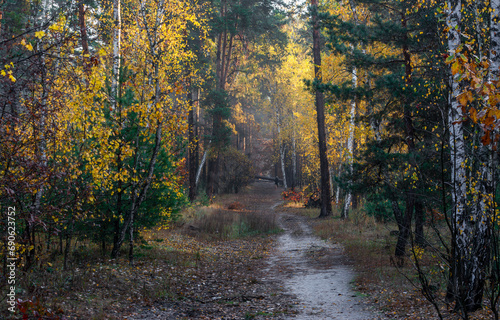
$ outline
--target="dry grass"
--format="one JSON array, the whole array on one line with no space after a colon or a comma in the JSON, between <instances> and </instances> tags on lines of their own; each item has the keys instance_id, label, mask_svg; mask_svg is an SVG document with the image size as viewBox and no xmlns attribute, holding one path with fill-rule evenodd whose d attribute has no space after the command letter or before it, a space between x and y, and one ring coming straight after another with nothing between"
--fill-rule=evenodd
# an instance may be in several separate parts
<instances>
[{"instance_id":1,"label":"dry grass","mask_svg":"<svg viewBox=\"0 0 500 320\"><path fill-rule=\"evenodd\" d=\"M227 209L232 210L241 210L245 207L244 206L241 202L236 201L231 203L227 206Z\"/></svg>"},{"instance_id":2,"label":"dry grass","mask_svg":"<svg viewBox=\"0 0 500 320\"><path fill-rule=\"evenodd\" d=\"M275 233L279 231L276 221L276 216L271 213L266 213L250 211L247 212L243 211L239 212L222 210L220 209L200 217L192 222L188 229L195 231L198 235L227 240L237 238L254 235Z\"/></svg>"}]
</instances>

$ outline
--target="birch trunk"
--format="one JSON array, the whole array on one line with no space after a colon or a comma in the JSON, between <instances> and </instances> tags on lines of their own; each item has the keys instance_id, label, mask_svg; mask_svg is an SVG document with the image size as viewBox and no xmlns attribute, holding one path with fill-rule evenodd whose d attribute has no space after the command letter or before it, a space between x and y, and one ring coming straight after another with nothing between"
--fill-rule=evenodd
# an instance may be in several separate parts
<instances>
[{"instance_id":1,"label":"birch trunk","mask_svg":"<svg viewBox=\"0 0 500 320\"><path fill-rule=\"evenodd\" d=\"M196 181L197 159L198 156L197 151L198 138L196 130L196 122L195 117L198 100L197 93L197 89L193 88L190 83L191 91L190 89L189 102L191 108L188 115L188 157L189 179L189 200L192 201L196 198Z\"/></svg>"},{"instance_id":2,"label":"birch trunk","mask_svg":"<svg viewBox=\"0 0 500 320\"><path fill-rule=\"evenodd\" d=\"M286 148L282 142L280 142L280 157L281 167L283 178L283 185L286 190L288 188L286 175L285 160L285 154Z\"/></svg>"},{"instance_id":3,"label":"birch trunk","mask_svg":"<svg viewBox=\"0 0 500 320\"><path fill-rule=\"evenodd\" d=\"M448 116L448 122L450 134L450 146L452 197L453 237L453 249L454 255L451 259L451 288L448 288L448 295L455 300L457 308L461 309L464 313L475 311L481 307L484 285L484 260L480 251L485 249L476 247L482 240L478 238L485 234L486 226L483 227L481 222L482 218L471 215L471 210L467 206L467 193L466 176L467 156L464 138L464 131L462 122L464 114L457 98L460 93L459 74L452 75L451 82L450 108ZM448 47L450 56L454 55L460 44L461 0L448 0L448 16L447 20L448 34Z\"/></svg>"},{"instance_id":4,"label":"birch trunk","mask_svg":"<svg viewBox=\"0 0 500 320\"><path fill-rule=\"evenodd\" d=\"M113 0L113 19L114 23L113 36L113 51L112 62L113 60L112 70L111 89L110 96L111 110L117 110L118 106L118 91L120 72L120 63L121 55L120 57L121 41L121 15L120 0Z\"/></svg>"},{"instance_id":5,"label":"birch trunk","mask_svg":"<svg viewBox=\"0 0 500 320\"><path fill-rule=\"evenodd\" d=\"M205 151L203 155L202 160L198 168L196 176L196 186L198 185L201 174L203 167L205 164L207 158L207 154L210 147L210 143L209 143L206 150Z\"/></svg>"},{"instance_id":6,"label":"birch trunk","mask_svg":"<svg viewBox=\"0 0 500 320\"><path fill-rule=\"evenodd\" d=\"M347 144L347 151L348 173L352 175L353 169L353 162L354 144L355 124L356 106L356 102L354 98L351 103L350 115L349 126L349 134ZM352 200L352 192L348 189L345 196L344 205L342 212L341 218L346 219L348 215ZM352 84L354 90L357 86L357 69L353 67L352 74Z\"/></svg>"},{"instance_id":7,"label":"birch trunk","mask_svg":"<svg viewBox=\"0 0 500 320\"><path fill-rule=\"evenodd\" d=\"M283 177L283 185L286 191L287 187L288 188L286 176L285 165L285 154L286 148L281 138L281 120L280 115L279 108L276 108L276 116L278 135L279 147L280 155L280 159L281 169Z\"/></svg>"}]
</instances>

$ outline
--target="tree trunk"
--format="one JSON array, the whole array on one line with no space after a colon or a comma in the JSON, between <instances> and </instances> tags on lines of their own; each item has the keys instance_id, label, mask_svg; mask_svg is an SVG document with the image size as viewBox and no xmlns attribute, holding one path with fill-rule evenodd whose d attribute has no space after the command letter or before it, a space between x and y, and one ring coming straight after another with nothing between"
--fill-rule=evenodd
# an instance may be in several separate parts
<instances>
[{"instance_id":1,"label":"tree trunk","mask_svg":"<svg viewBox=\"0 0 500 320\"><path fill-rule=\"evenodd\" d=\"M400 221L400 223L398 223L399 233L397 244L396 243L395 256L400 259L398 262L399 266L403 266L403 258L406 251L406 247L411 229L411 223L413 214L414 204L414 198L411 194L407 194L406 204L406 208L404 216Z\"/></svg>"},{"instance_id":2,"label":"tree trunk","mask_svg":"<svg viewBox=\"0 0 500 320\"><path fill-rule=\"evenodd\" d=\"M351 103L349 126L349 133L347 145L348 174L351 175L353 171L353 162L354 144L355 122L356 106L356 102L354 98ZM352 200L352 193L350 189L348 189L345 196L344 205L341 216L344 219L348 217L349 210L351 206ZM353 67L352 74L352 84L354 90L357 86L357 69Z\"/></svg>"},{"instance_id":3,"label":"tree trunk","mask_svg":"<svg viewBox=\"0 0 500 320\"><path fill-rule=\"evenodd\" d=\"M296 149L296 145L295 136L293 136L292 139L292 166L291 185L291 186L293 190L296 186L297 172L297 163L296 156L297 158Z\"/></svg>"},{"instance_id":4,"label":"tree trunk","mask_svg":"<svg viewBox=\"0 0 500 320\"><path fill-rule=\"evenodd\" d=\"M209 143L206 150L205 151L202 158L201 163L200 163L197 171L196 176L195 182L196 186L198 185L200 177L202 170L204 167L207 157L208 152L208 148L210 148L210 143Z\"/></svg>"},{"instance_id":5,"label":"tree trunk","mask_svg":"<svg viewBox=\"0 0 500 320\"><path fill-rule=\"evenodd\" d=\"M283 185L286 191L287 187L288 189L287 181L286 177L287 177L286 173L285 164L285 155L286 147L284 141L282 140L281 133L281 117L279 108L276 105L276 118L277 128L278 132L277 137L279 145L280 159L281 168L283 179Z\"/></svg>"},{"instance_id":6,"label":"tree trunk","mask_svg":"<svg viewBox=\"0 0 500 320\"><path fill-rule=\"evenodd\" d=\"M219 158L219 154L217 151L216 154L210 157L208 161L207 174L207 187L206 192L210 200L215 194L219 193L218 192L218 184Z\"/></svg>"},{"instance_id":7,"label":"tree trunk","mask_svg":"<svg viewBox=\"0 0 500 320\"><path fill-rule=\"evenodd\" d=\"M330 199L330 192L329 173L327 153L324 107L324 96L320 89L315 89L315 100L317 115L318 137L320 163L321 179L321 209L319 217L323 218L332 215L332 207ZM311 0L311 4L313 13L312 17L313 29L313 50L314 66L315 82L318 83L322 80L321 69L320 33L319 31L318 10L318 0Z\"/></svg>"},{"instance_id":8,"label":"tree trunk","mask_svg":"<svg viewBox=\"0 0 500 320\"><path fill-rule=\"evenodd\" d=\"M128 230L130 235L130 248L129 255L130 263L133 263L133 225L135 217L142 203L145 199L149 188L151 184L155 168L157 157L160 151L162 136L162 128L163 124L159 119L156 123L155 141L150 160L148 164L146 176L135 183L131 189L131 195L130 207L124 223L114 244L111 255L112 258L116 258L124 241ZM160 98L161 94L159 66L158 62L153 62L153 66L154 70L152 78L154 85L154 100L151 105L158 106L160 103ZM113 42L115 48L118 41L118 52L116 52L119 58L119 42L120 34L116 32L120 24L120 0L114 0L115 32L115 36ZM156 33L148 33L150 56L157 58L157 44ZM136 161L137 163L140 151L139 144L136 144ZM115 70L117 60L113 60L114 65L113 80L117 80ZM144 8L141 2L141 11L144 15ZM159 24L160 15L158 15L156 23ZM117 99L114 99L115 106L118 106ZM146 30L148 29L145 16ZM118 60L118 73L119 71L119 59ZM118 98L115 94L113 98ZM113 56L115 59L115 50Z\"/></svg>"},{"instance_id":9,"label":"tree trunk","mask_svg":"<svg viewBox=\"0 0 500 320\"><path fill-rule=\"evenodd\" d=\"M460 104L457 99L460 93L459 74L452 75L451 83L450 108L448 116L448 122L450 133L450 144L453 210L452 214L453 220L454 254L451 258L452 264L451 269L452 271L449 292L456 302L456 307L462 309L464 313L471 312L481 308L485 277L484 270L488 259L487 244L487 236L488 224L485 220L486 216L482 212L478 217L467 205L466 161L467 157L465 145L462 120L464 115ZM449 9L447 23L448 29L448 44L450 57L454 55L460 43L461 0L448 0Z\"/></svg>"},{"instance_id":10,"label":"tree trunk","mask_svg":"<svg viewBox=\"0 0 500 320\"><path fill-rule=\"evenodd\" d=\"M110 101L112 110L118 110L118 89L120 73L120 63L121 57L120 53L121 47L121 7L120 9L121 0L113 0L113 19L114 23L113 36L113 56L112 77L111 82Z\"/></svg>"},{"instance_id":11,"label":"tree trunk","mask_svg":"<svg viewBox=\"0 0 500 320\"><path fill-rule=\"evenodd\" d=\"M415 199L415 204L414 202L415 210L415 241L418 246L423 247L427 244L426 243L424 235L424 209L423 205L421 201L417 199Z\"/></svg>"},{"instance_id":12,"label":"tree trunk","mask_svg":"<svg viewBox=\"0 0 500 320\"><path fill-rule=\"evenodd\" d=\"M87 30L85 18L85 12L84 0L79 0L78 5L78 14L80 33L80 38L82 47L83 61L85 73L87 74L86 84L88 87L88 78L90 74L90 66L89 59L88 54L89 56L89 50Z\"/></svg>"},{"instance_id":13,"label":"tree trunk","mask_svg":"<svg viewBox=\"0 0 500 320\"><path fill-rule=\"evenodd\" d=\"M220 32L217 38L216 65L216 92L225 92L225 87L227 80L232 53L233 41L234 36L225 26L223 31ZM219 192L218 187L219 182L220 160L220 152L224 146L222 141L214 141L214 155L208 159L208 175L206 192L209 198ZM212 136L215 138L222 139L221 134L224 127L222 116L219 114L213 114ZM222 21L226 18L227 8L226 0L222 0L220 7L220 17Z\"/></svg>"},{"instance_id":14,"label":"tree trunk","mask_svg":"<svg viewBox=\"0 0 500 320\"><path fill-rule=\"evenodd\" d=\"M416 230L418 231L417 240L423 242L423 212L422 203L417 199L412 190L409 190L407 194L405 215L402 221L403 223L398 224L400 230L398 240L395 251L395 256L402 258L405 253L406 246L411 229L411 222L414 211L417 216L416 219ZM415 133L411 113L411 100L405 97L404 104L404 116L406 143L408 147L408 151L411 165L415 168L417 167L413 154L415 151ZM403 46L403 56L405 68L405 86L409 88L412 84L412 72L411 55L407 44L408 40L408 31L404 34L405 40ZM406 14L404 11L401 15L401 21L403 29L407 27L407 19ZM403 263L401 259L399 263Z\"/></svg>"},{"instance_id":15,"label":"tree trunk","mask_svg":"<svg viewBox=\"0 0 500 320\"><path fill-rule=\"evenodd\" d=\"M195 110L194 97L195 93L193 88L191 86L191 91L189 101L191 108L188 115L188 161L189 183L189 200L192 201L196 198L196 172L197 170L196 165L196 161L197 155L196 150L197 136L196 138Z\"/></svg>"},{"instance_id":16,"label":"tree trunk","mask_svg":"<svg viewBox=\"0 0 500 320\"><path fill-rule=\"evenodd\" d=\"M148 167L147 176L142 182L140 190L133 190L132 195L131 207L130 208L124 224L120 230L120 232L117 241L114 246L111 255L112 258L116 258L123 243L125 239L127 230L132 229L130 232L133 232L133 224L134 218L138 211L140 206L144 200L146 196L151 183L158 154L161 146L162 130L162 123L158 121L156 131L155 140L155 144ZM133 245L133 237L131 240L131 245ZM156 95L156 96L158 100L159 95ZM139 194L136 193L139 191Z\"/></svg>"}]
</instances>

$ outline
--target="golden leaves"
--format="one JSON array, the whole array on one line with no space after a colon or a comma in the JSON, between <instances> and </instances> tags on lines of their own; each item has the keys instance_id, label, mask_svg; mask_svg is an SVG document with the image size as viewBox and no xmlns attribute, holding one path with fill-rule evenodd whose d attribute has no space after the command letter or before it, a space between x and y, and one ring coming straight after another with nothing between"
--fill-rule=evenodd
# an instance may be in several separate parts
<instances>
[{"instance_id":1,"label":"golden leaves","mask_svg":"<svg viewBox=\"0 0 500 320\"><path fill-rule=\"evenodd\" d=\"M45 35L45 31L42 30L40 31L35 32L35 37L39 39L42 39Z\"/></svg>"}]
</instances>

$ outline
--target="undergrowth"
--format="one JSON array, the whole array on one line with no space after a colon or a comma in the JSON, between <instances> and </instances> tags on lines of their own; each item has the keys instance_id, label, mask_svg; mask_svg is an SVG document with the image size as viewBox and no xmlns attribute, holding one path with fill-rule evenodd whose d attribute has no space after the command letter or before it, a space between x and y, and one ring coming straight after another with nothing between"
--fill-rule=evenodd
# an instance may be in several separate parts
<instances>
[{"instance_id":1,"label":"undergrowth","mask_svg":"<svg viewBox=\"0 0 500 320\"><path fill-rule=\"evenodd\" d=\"M231 239L264 234L271 234L279 232L280 230L277 225L276 217L273 213L249 212L235 212L220 209L195 219L192 223L201 234L221 239Z\"/></svg>"}]
</instances>

